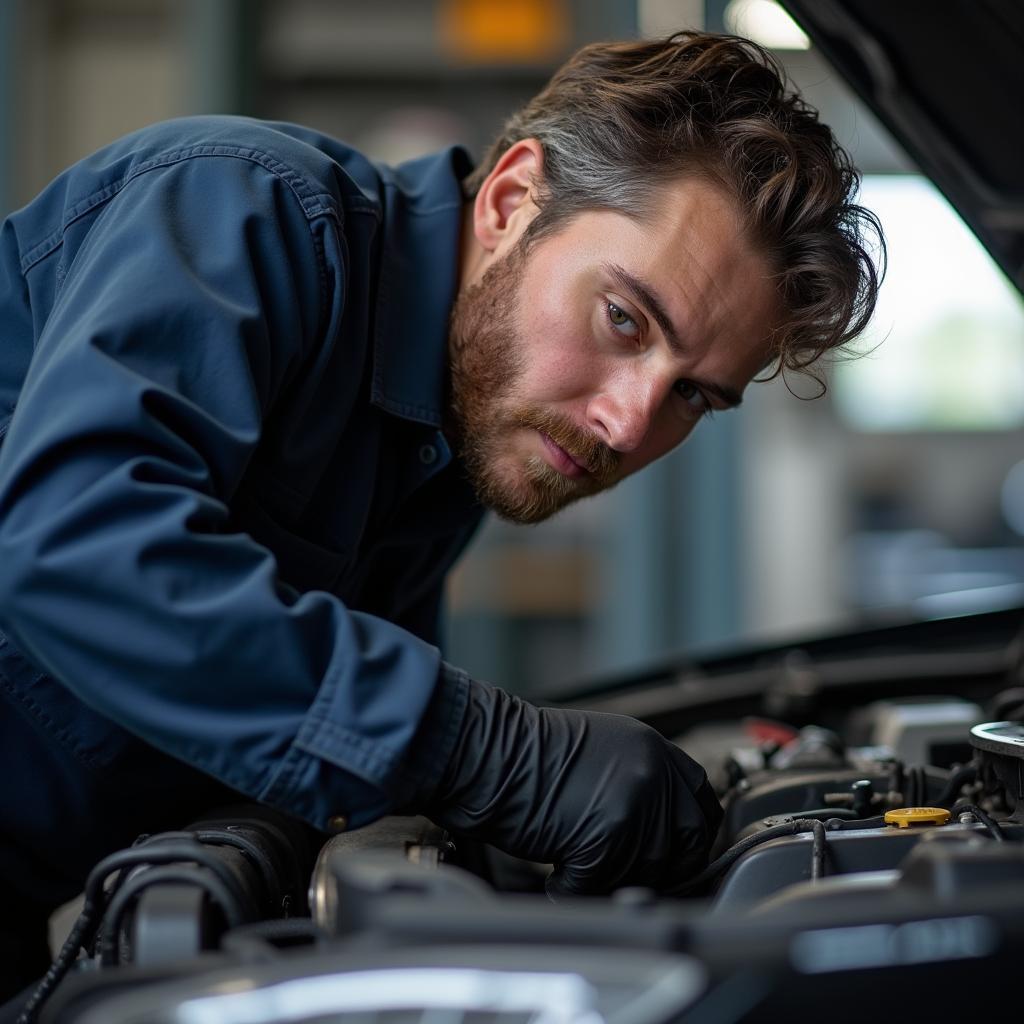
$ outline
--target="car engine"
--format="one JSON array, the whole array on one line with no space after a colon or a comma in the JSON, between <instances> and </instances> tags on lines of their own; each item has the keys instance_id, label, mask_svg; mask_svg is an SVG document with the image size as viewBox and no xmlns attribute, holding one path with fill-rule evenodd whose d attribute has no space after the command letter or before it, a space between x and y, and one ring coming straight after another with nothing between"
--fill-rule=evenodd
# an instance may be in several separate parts
<instances>
[{"instance_id":1,"label":"car engine","mask_svg":"<svg viewBox=\"0 0 1024 1024\"><path fill-rule=\"evenodd\" d=\"M839 1020L970 1013L1014 972L1024 952L1024 699L1015 619L991 616L968 623L945 660L931 630L913 638L890 630L858 636L853 651L830 642L754 652L745 659L692 664L588 698L591 705L621 711L631 706L706 766L726 813L708 868L666 893L631 887L608 896L549 901L542 885L550 866L527 863L439 829L424 818L393 817L327 839L260 807L224 808L173 833L146 836L99 864L88 882L81 915L49 974L31 996L20 1020L55 1024L353 1022L528 1022L576 1024L791 1020L812 1011Z\"/></svg>"}]
</instances>

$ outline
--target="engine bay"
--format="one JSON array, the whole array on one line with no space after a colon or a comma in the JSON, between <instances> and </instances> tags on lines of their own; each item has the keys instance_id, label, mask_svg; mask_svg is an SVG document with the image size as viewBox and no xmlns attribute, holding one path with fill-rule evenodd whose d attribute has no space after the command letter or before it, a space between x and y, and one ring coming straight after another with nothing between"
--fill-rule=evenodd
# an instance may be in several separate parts
<instances>
[{"instance_id":1,"label":"engine bay","mask_svg":"<svg viewBox=\"0 0 1024 1024\"><path fill-rule=\"evenodd\" d=\"M989 636L992 617L974 623L976 645L960 641L957 679L921 678L919 641L893 656L894 633L885 634L889 674L823 686L838 663L835 645L752 653L745 666L711 662L590 698L595 705L622 711L630 703L705 766L726 812L708 867L664 894L637 886L602 897L550 900L543 894L548 865L527 863L440 829L424 818L391 817L326 839L259 806L224 808L176 832L147 836L98 865L87 886L82 912L59 956L20 1019L63 1024L125 1024L129 1022L520 1021L557 1022L780 1021L814 1010L841 1020L972 1011L979 992L1005 980L1024 950L1024 695L1019 679L1017 634ZM870 668L874 635L840 658ZM893 657L906 673L901 696L878 696L895 690ZM974 675L964 673L965 653L973 646ZM747 689L729 684L747 673ZM763 685L774 658L774 684Z\"/></svg>"}]
</instances>

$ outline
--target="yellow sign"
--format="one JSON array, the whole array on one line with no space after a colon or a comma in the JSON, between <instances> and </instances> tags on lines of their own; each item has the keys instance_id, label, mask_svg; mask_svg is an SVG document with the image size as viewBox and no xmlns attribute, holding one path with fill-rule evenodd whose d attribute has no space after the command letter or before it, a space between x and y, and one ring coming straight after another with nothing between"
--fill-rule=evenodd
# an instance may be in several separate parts
<instances>
[{"instance_id":1,"label":"yellow sign","mask_svg":"<svg viewBox=\"0 0 1024 1024\"><path fill-rule=\"evenodd\" d=\"M475 62L537 62L546 60L564 49L569 33L568 13L564 0L440 0L438 26L442 45L452 56Z\"/></svg>"}]
</instances>

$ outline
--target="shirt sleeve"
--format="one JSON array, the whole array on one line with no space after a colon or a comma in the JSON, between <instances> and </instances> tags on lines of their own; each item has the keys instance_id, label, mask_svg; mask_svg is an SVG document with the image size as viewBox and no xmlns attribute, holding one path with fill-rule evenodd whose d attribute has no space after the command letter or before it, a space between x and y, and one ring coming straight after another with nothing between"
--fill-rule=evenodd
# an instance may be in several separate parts
<instances>
[{"instance_id":1,"label":"shirt sleeve","mask_svg":"<svg viewBox=\"0 0 1024 1024\"><path fill-rule=\"evenodd\" d=\"M430 789L446 763L465 704L466 677L442 664L437 649L379 617L354 612L325 591L298 592L280 580L271 552L231 525L229 504L283 388L323 343L344 292L344 243L336 220L310 217L285 177L252 160L219 156L178 160L138 175L107 201L75 253L37 345L0 458L0 622L20 647L85 703L154 746L256 799L273 804L322 828L338 814L360 825Z\"/></svg>"}]
</instances>

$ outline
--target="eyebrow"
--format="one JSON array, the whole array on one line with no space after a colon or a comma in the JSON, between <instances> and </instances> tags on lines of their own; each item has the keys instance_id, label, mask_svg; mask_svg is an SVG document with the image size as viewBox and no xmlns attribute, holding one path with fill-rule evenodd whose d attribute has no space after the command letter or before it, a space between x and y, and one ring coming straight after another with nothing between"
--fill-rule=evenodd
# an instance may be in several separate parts
<instances>
[{"instance_id":1,"label":"eyebrow","mask_svg":"<svg viewBox=\"0 0 1024 1024\"><path fill-rule=\"evenodd\" d=\"M681 356L685 354L685 348L675 327L658 298L646 284L617 264L607 263L605 267L621 286L629 292L659 326L674 354ZM728 407L733 408L740 406L742 402L742 395L732 388L709 381L693 379L706 392L712 394Z\"/></svg>"}]
</instances>

